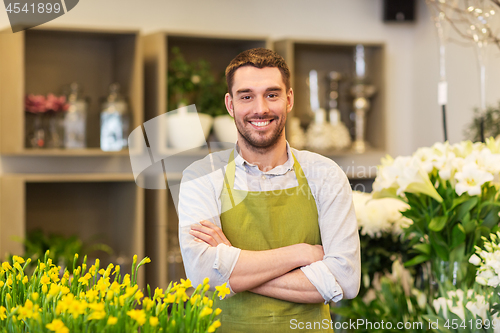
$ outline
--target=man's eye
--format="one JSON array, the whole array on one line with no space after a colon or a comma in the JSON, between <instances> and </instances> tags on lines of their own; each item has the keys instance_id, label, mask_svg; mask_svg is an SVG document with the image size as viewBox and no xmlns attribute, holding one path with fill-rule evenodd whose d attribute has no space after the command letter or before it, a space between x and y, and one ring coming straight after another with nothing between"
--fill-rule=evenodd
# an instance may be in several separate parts
<instances>
[{"instance_id":1,"label":"man's eye","mask_svg":"<svg viewBox=\"0 0 500 333\"><path fill-rule=\"evenodd\" d=\"M268 97L273 98L279 97L278 96L278 95L274 93L270 94L269 93Z\"/></svg>"},{"instance_id":2,"label":"man's eye","mask_svg":"<svg viewBox=\"0 0 500 333\"><path fill-rule=\"evenodd\" d=\"M248 96L242 96L241 99L246 100L250 99L252 97Z\"/></svg>"}]
</instances>

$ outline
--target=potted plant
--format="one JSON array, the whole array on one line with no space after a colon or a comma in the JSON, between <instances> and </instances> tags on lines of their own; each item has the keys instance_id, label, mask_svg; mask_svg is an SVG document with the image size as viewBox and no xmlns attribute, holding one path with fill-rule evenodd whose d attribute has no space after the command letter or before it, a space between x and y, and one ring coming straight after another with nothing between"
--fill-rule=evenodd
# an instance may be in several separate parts
<instances>
[{"instance_id":1,"label":"potted plant","mask_svg":"<svg viewBox=\"0 0 500 333\"><path fill-rule=\"evenodd\" d=\"M213 123L216 136L222 142L236 142L236 128L233 120L226 112L223 97L227 90L223 74L214 75L210 65L206 60L200 60L196 62L187 62L178 47L173 47L172 52L173 57L169 64L168 79L168 110L179 110L168 118L169 138L170 143L176 148L197 147L202 146L208 137ZM199 121L204 134L203 140L191 131L186 130L190 124L196 126Z\"/></svg>"}]
</instances>

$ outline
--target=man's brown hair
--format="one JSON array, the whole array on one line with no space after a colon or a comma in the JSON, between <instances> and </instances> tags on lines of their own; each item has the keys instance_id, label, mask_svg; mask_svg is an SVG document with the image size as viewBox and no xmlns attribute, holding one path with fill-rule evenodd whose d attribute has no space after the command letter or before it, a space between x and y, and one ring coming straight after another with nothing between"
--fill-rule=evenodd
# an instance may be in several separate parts
<instances>
[{"instance_id":1,"label":"man's brown hair","mask_svg":"<svg viewBox=\"0 0 500 333\"><path fill-rule=\"evenodd\" d=\"M258 68L271 67L275 67L279 69L281 73L282 79L286 87L287 91L290 89L290 70L284 59L277 52L264 48L256 48L244 51L234 58L227 67L225 72L228 89L229 94L232 96L232 89L234 78L234 74L238 68L245 66L252 66Z\"/></svg>"}]
</instances>

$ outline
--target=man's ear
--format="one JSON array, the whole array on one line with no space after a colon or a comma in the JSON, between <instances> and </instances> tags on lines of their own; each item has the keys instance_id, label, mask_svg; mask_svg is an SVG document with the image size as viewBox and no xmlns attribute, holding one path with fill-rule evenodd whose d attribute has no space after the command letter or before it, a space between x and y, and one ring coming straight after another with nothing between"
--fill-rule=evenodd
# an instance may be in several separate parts
<instances>
[{"instance_id":1,"label":"man's ear","mask_svg":"<svg viewBox=\"0 0 500 333\"><path fill-rule=\"evenodd\" d=\"M293 90L291 87L287 95L287 112L290 112L292 110L294 103L294 95Z\"/></svg>"},{"instance_id":2,"label":"man's ear","mask_svg":"<svg viewBox=\"0 0 500 333\"><path fill-rule=\"evenodd\" d=\"M231 116L231 117L235 118L234 117L233 99L229 93L226 93L225 96L225 105L228 112Z\"/></svg>"}]
</instances>

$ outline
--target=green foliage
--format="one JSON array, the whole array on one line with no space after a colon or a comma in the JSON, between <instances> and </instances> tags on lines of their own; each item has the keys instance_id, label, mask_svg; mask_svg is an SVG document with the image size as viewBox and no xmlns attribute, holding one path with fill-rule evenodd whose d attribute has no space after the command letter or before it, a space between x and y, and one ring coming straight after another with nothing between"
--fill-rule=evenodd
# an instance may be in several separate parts
<instances>
[{"instance_id":1,"label":"green foliage","mask_svg":"<svg viewBox=\"0 0 500 333\"><path fill-rule=\"evenodd\" d=\"M481 196L469 196L466 192L459 197L450 182L442 180L435 171L430 176L432 184L438 184L437 191L444 201L440 203L428 195L406 193L407 198L410 208L402 214L415 222L405 230L405 235L413 239L412 247L417 256L405 263L409 266L427 261L434 261L435 266L439 261L448 262L466 262L475 251L474 247L482 245L481 235L487 237L498 230L500 205L498 205L496 187L489 184L483 186ZM470 287L474 281L475 267L469 264L460 264L462 271L460 275L464 280L465 286Z\"/></svg>"},{"instance_id":2,"label":"green foliage","mask_svg":"<svg viewBox=\"0 0 500 333\"><path fill-rule=\"evenodd\" d=\"M206 113L212 116L224 115L227 114L224 102L224 96L227 91L224 75L224 73L216 73L212 70L209 62L205 60L201 60L193 62L187 62L177 46L172 49L172 58L169 63L168 76L168 111L174 110L178 108L180 104L185 105L195 104L198 112Z\"/></svg>"},{"instance_id":3,"label":"green foliage","mask_svg":"<svg viewBox=\"0 0 500 333\"><path fill-rule=\"evenodd\" d=\"M484 120L484 134L485 138L491 137L495 137L500 135L500 101L497 107L491 106L487 107ZM474 112L474 117L472 123L468 125L464 132L465 137L474 142L480 141L481 139L480 131L481 123L481 113L479 109L475 107Z\"/></svg>"},{"instance_id":4,"label":"green foliage","mask_svg":"<svg viewBox=\"0 0 500 333\"><path fill-rule=\"evenodd\" d=\"M374 299L370 301L366 301L359 297L349 301L344 301L341 307L332 308L332 312L336 313L336 321L343 322L362 320L365 322L378 323L384 322L386 324L378 329L364 325L358 326L356 330L347 330L347 332L365 333L372 332L427 332L425 320L423 319L426 309L420 306L416 294L412 292L405 291L401 281L396 281L384 275L380 280L380 288L373 289L375 295ZM398 328L398 323L412 323L412 328Z\"/></svg>"},{"instance_id":5,"label":"green foliage","mask_svg":"<svg viewBox=\"0 0 500 333\"><path fill-rule=\"evenodd\" d=\"M377 272L392 272L392 264L396 258L401 257L407 260L408 254L408 246L409 242L404 240L399 236L384 232L380 238L372 238L368 235L360 235L361 260L362 282L358 298L359 297L363 297L370 286Z\"/></svg>"},{"instance_id":6,"label":"green foliage","mask_svg":"<svg viewBox=\"0 0 500 333\"><path fill-rule=\"evenodd\" d=\"M32 265L36 265L38 260L43 261L46 252L49 251L53 262L64 267L72 267L75 253L79 253L82 257L91 254L96 251L101 251L108 254L112 254L113 250L107 245L100 243L88 244L84 244L82 240L75 235L67 237L59 234L45 234L41 229L35 229L35 230L28 232L26 238L23 242L25 247L25 256L33 259Z\"/></svg>"}]
</instances>

